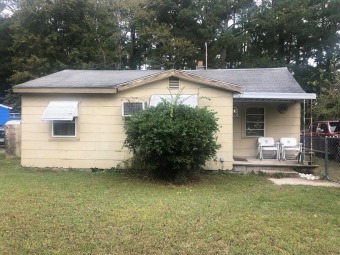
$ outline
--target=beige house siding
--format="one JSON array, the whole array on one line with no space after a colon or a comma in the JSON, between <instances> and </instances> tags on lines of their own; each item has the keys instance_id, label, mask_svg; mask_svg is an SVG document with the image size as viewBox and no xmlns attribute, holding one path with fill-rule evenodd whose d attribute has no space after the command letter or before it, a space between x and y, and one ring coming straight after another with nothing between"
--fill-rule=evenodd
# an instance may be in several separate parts
<instances>
[{"instance_id":1,"label":"beige house siding","mask_svg":"<svg viewBox=\"0 0 340 255\"><path fill-rule=\"evenodd\" d=\"M124 134L124 120L121 107L123 101L135 100L149 103L151 95L169 94L168 85L168 79L144 85L112 94L22 94L22 166L41 167L82 168L109 168L122 166L123 162L131 156L127 149L123 148ZM206 106L218 114L220 129L218 136L218 141L222 146L218 152L216 161L208 162L206 168L215 170L220 169L232 169L233 139L232 128L233 124L232 111L233 104L232 93L223 90L215 89L199 84L195 84L181 80L179 87L183 89L182 94L194 94L199 96L198 106L202 107ZM79 116L77 120L77 138L51 138L51 122L42 120L42 115L49 102L58 101L79 101ZM175 94L179 90L171 90Z\"/></svg>"},{"instance_id":2,"label":"beige house siding","mask_svg":"<svg viewBox=\"0 0 340 255\"><path fill-rule=\"evenodd\" d=\"M241 157L255 157L257 154L257 137L245 137L245 111L247 107L263 107L265 110L265 136L272 137L277 141L282 137L295 137L299 142L300 126L300 111L301 106L299 102L293 103L287 103L288 107L288 111L286 113L282 114L278 112L278 106L282 103L234 103L234 106L238 108L239 112L239 116L234 118L234 125L233 129L234 135L234 156Z\"/></svg>"}]
</instances>

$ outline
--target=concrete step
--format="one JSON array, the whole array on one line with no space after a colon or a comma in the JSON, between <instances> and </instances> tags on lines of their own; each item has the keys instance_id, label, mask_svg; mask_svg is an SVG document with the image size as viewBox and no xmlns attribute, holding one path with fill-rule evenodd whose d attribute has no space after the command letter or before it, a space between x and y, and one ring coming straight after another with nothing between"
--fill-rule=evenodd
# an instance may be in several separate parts
<instances>
[{"instance_id":1,"label":"concrete step","mask_svg":"<svg viewBox=\"0 0 340 255\"><path fill-rule=\"evenodd\" d=\"M299 177L299 173L295 171L291 170L282 170L268 169L264 169L266 170L261 170L258 172L269 176L278 177L290 177L292 178Z\"/></svg>"}]
</instances>

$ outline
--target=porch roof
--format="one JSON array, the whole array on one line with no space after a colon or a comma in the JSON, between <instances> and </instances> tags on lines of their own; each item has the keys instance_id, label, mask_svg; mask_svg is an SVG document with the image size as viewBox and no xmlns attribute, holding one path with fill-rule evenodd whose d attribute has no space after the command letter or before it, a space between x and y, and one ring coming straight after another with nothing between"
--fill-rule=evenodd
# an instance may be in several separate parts
<instances>
[{"instance_id":1,"label":"porch roof","mask_svg":"<svg viewBox=\"0 0 340 255\"><path fill-rule=\"evenodd\" d=\"M234 101L252 101L271 102L281 101L290 102L306 100L315 100L316 98L316 94L314 93L279 93L271 92L273 93L266 92L268 93L258 92L244 92L242 93L233 95Z\"/></svg>"},{"instance_id":2,"label":"porch roof","mask_svg":"<svg viewBox=\"0 0 340 255\"><path fill-rule=\"evenodd\" d=\"M266 93L305 93L305 92L294 78L293 76L285 66L281 68L264 68L242 69L232 69L198 70L185 70L184 72L192 73L198 76L212 79L231 84L237 85L241 87L241 93L257 92Z\"/></svg>"}]
</instances>

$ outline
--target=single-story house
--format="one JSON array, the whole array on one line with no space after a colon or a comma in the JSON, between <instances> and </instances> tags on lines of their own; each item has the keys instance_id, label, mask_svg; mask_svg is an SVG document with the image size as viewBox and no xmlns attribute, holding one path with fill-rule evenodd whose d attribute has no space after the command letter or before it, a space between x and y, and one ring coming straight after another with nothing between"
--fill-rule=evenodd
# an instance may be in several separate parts
<instances>
[{"instance_id":1,"label":"single-story house","mask_svg":"<svg viewBox=\"0 0 340 255\"><path fill-rule=\"evenodd\" d=\"M290 73L287 68L267 68L262 69L185 70L126 70L122 71L106 70L65 70L14 86L14 92L22 94L22 141L21 162L23 166L73 168L109 168L122 166L122 163L131 157L131 153L123 146L124 138L124 120L136 111L156 105L160 100L181 91L183 102L195 107L207 107L217 113L220 130L216 137L221 146L214 161L208 162L204 167L211 170L232 170L234 157L257 157L257 138L263 136L269 136L278 140L282 137L294 137L299 140L300 127L301 101L315 99L315 94L305 93Z\"/></svg>"}]
</instances>

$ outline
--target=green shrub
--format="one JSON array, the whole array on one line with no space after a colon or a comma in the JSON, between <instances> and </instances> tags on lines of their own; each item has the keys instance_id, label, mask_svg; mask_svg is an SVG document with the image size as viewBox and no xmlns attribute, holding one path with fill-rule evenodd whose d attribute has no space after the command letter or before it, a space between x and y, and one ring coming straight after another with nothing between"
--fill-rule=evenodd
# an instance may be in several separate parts
<instances>
[{"instance_id":1,"label":"green shrub","mask_svg":"<svg viewBox=\"0 0 340 255\"><path fill-rule=\"evenodd\" d=\"M124 143L126 147L133 151L132 166L146 171L154 177L168 180L186 182L196 170L208 160L213 158L220 145L217 144L215 135L218 130L217 119L214 113L205 108L194 108L184 105L175 103L164 102L155 107L151 107L134 115L125 121L125 127L126 138Z\"/></svg>"}]
</instances>

